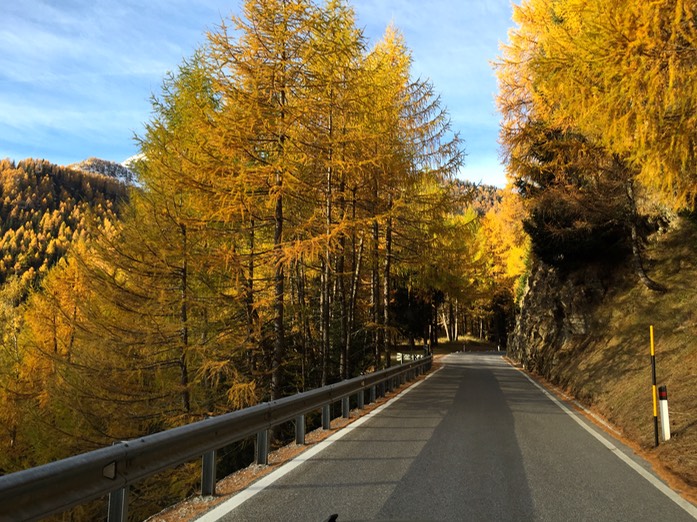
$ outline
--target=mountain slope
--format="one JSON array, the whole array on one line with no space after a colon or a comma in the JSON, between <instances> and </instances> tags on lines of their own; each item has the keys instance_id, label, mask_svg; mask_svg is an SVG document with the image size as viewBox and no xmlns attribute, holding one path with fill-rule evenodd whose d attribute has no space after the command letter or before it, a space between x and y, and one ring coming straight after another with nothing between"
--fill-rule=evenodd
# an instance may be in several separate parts
<instances>
[{"instance_id":1,"label":"mountain slope","mask_svg":"<svg viewBox=\"0 0 697 522\"><path fill-rule=\"evenodd\" d=\"M697 329L697 295L694 288L697 277L697 224L687 219L679 219L667 232L652 239L646 252L651 277L668 287L667 293L652 292L640 283L629 265L612 268L598 264L565 274L549 266L538 264L533 272L509 347L509 354L529 369L559 385L621 429L625 436L639 445L692 487L697 487L697 350L695 343ZM656 334L657 377L660 385L668 386L673 438L654 450L649 325L654 325Z\"/></svg>"},{"instance_id":2,"label":"mountain slope","mask_svg":"<svg viewBox=\"0 0 697 522\"><path fill-rule=\"evenodd\" d=\"M90 221L94 216L98 222L114 218L119 202L127 197L127 187L117 179L103 175L83 172L55 165L43 160L27 159L16 164L8 160L0 161L0 285L13 276L21 279L27 286L35 282L64 255L72 242L87 234Z\"/></svg>"},{"instance_id":3,"label":"mountain slope","mask_svg":"<svg viewBox=\"0 0 697 522\"><path fill-rule=\"evenodd\" d=\"M124 164L120 164L92 157L81 162L69 165L68 168L86 173L99 174L115 179L127 185L134 185L137 180L136 175L128 165L137 161L137 157L129 158Z\"/></svg>"}]
</instances>

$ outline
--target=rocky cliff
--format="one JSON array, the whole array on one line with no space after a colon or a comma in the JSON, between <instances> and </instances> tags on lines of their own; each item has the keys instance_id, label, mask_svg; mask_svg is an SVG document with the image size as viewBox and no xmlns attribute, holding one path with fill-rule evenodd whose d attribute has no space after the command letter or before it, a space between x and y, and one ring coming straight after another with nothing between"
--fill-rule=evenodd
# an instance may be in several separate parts
<instances>
[{"instance_id":1,"label":"rocky cliff","mask_svg":"<svg viewBox=\"0 0 697 522\"><path fill-rule=\"evenodd\" d=\"M528 285L523 298L513 334L509 340L508 350L509 356L518 361L526 368L553 380L557 380L561 370L577 350L581 350L594 329L594 315L595 309L606 293L609 283L609 272L607 267L592 265L567 273L542 262L536 262L528 281Z\"/></svg>"}]
</instances>

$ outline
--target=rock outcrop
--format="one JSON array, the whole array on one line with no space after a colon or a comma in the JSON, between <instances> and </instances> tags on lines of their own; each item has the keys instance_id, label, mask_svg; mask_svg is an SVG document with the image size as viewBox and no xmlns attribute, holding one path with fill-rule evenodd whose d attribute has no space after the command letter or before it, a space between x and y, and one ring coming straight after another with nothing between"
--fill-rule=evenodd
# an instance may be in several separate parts
<instances>
[{"instance_id":1,"label":"rock outcrop","mask_svg":"<svg viewBox=\"0 0 697 522\"><path fill-rule=\"evenodd\" d=\"M594 308L606 293L607 282L604 278L605 272L600 266L592 265L565 273L556 268L538 261L530 276L516 321L515 329L510 337L507 350L510 357L519 362L526 368L556 381L560 373L558 368L592 336Z\"/></svg>"},{"instance_id":2,"label":"rock outcrop","mask_svg":"<svg viewBox=\"0 0 697 522\"><path fill-rule=\"evenodd\" d=\"M137 177L132 169L124 165L92 157L81 162L69 165L68 168L84 172L103 175L117 180L127 185L137 185Z\"/></svg>"}]
</instances>

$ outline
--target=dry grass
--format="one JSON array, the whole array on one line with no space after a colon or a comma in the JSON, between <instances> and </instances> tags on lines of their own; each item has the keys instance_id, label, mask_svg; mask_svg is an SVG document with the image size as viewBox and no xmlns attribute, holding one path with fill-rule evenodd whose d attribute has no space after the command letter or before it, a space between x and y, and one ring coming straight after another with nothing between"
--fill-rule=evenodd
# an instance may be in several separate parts
<instances>
[{"instance_id":1,"label":"dry grass","mask_svg":"<svg viewBox=\"0 0 697 522\"><path fill-rule=\"evenodd\" d=\"M628 269L615 287L611 289L596 314L597 323L593 335L564 348L570 361L559 380L569 392L620 428L625 436L636 443L652 459L682 479L689 488L697 488L697 255L697 226L682 219L676 227L654 241L647 250L647 267L651 277L668 287L668 292L661 294L650 291L640 284ZM667 385L673 437L657 449L653 448L654 441L649 332L649 325L654 325L658 384Z\"/></svg>"}]
</instances>

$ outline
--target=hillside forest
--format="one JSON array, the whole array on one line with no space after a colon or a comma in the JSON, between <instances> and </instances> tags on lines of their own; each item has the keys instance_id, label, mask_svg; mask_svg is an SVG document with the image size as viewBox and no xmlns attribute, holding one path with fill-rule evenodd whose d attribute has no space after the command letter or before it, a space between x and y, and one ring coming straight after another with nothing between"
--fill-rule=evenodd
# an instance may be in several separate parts
<instances>
[{"instance_id":1,"label":"hillside forest","mask_svg":"<svg viewBox=\"0 0 697 522\"><path fill-rule=\"evenodd\" d=\"M308 0L276 1L246 0L243 12L209 33L200 48L163 81L161 92L152 98L152 116L138 140L143 157L132 166L136 177L110 177L100 162L92 172L33 159L0 162L0 472L7 473L337 381L390 365L395 353L472 332L504 346L529 251L521 223L522 202L516 193L468 184L455 178L464 161L464 143L451 131L448 116L431 82L411 77L411 54L399 30L391 25L378 43L368 44L345 1L330 0L321 6ZM151 498L167 499L162 487L180 497L195 489L195 474L177 473L156 491L134 491L133 513L147 513Z\"/></svg>"}]
</instances>

